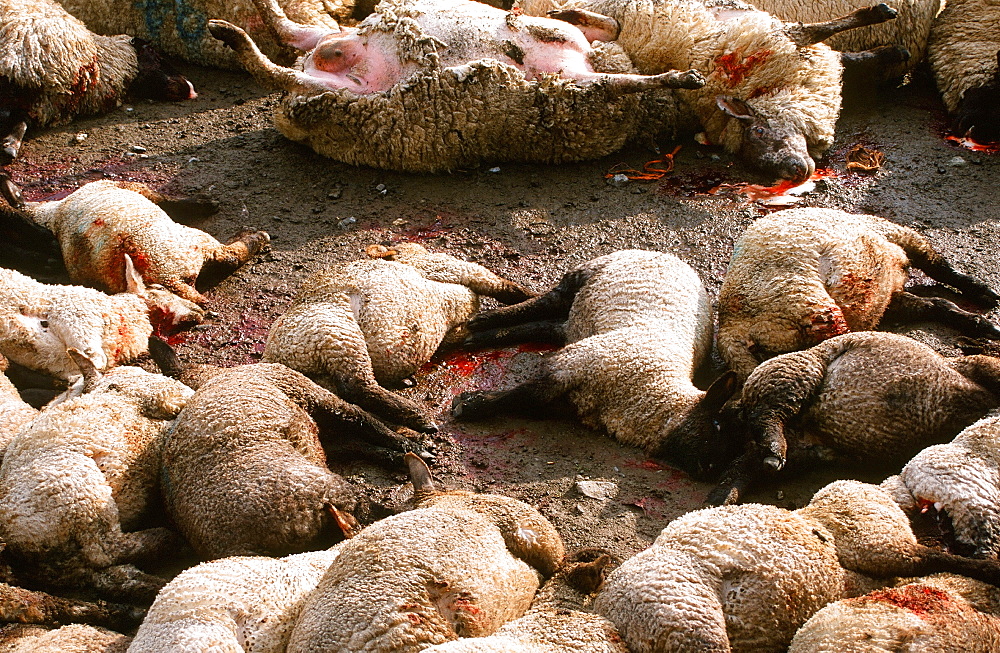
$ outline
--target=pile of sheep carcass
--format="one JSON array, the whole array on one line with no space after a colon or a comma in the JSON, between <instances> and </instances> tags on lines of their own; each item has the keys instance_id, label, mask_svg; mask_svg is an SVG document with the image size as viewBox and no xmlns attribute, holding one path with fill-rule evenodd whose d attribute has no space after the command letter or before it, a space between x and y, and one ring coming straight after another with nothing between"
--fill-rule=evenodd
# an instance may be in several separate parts
<instances>
[{"instance_id":1,"label":"pile of sheep carcass","mask_svg":"<svg viewBox=\"0 0 1000 653\"><path fill-rule=\"evenodd\" d=\"M948 358L906 336L873 330L886 320L936 320L974 338L1000 339L1000 327L948 300L904 291L910 265L988 310L1000 296L977 278L956 270L921 234L878 217L825 209L794 209L759 219L739 239L719 298L718 321L698 274L669 252L621 251L576 266L550 291L537 295L481 266L410 243L370 247L362 259L317 272L271 329L260 364L226 368L186 364L153 333L168 334L204 320L206 296L195 287L204 268L230 273L268 247L268 234L247 228L226 244L170 216L213 208L132 183L93 181L59 201L27 203L5 177L0 218L51 238L75 286L45 284L13 269L0 269L0 362L59 379L66 389L46 403L27 404L13 383L0 374L0 529L7 581L1 592L0 651L643 651L998 650L1000 641L1000 420L1000 358L982 354ZM194 94L187 81L166 75L143 43L87 30L149 37L170 53L223 66L236 61L263 82L286 91L275 118L283 134L346 162L428 172L505 159L556 163L607 154L637 135L697 129L766 174L801 182L832 142L845 66L912 66L926 47L946 101L964 135L995 139L999 13L988 3L955 1L933 22L941 3L911 0L896 9L840 3L608 0L573 3L526 2L515 12L461 0L384 0L365 18L362 6L299 1L77 2L52 3L0 1L0 120L6 121L5 157L14 159L27 130L114 107L132 84L174 100ZM437 416L384 386L406 380L442 346L497 347L530 340L556 344L534 378L512 388L457 395L449 419L472 420L521 411L543 417L557 400L568 399L582 422L717 484L705 508L672 521L649 548L619 565L599 549L566 552L555 528L533 507L506 497L437 488L426 463ZM798 511L738 502L752 486L791 467L835 461L860 465L877 458L893 473L879 486L838 480ZM370 499L326 465L332 450L346 444L387 466L408 469L415 494L410 510L364 525ZM953 526L956 554L919 543L909 519L930 510ZM148 570L188 546L204 562L170 579ZM692 380L715 346L729 369L704 391ZM149 354L163 375L130 365ZM275 64L290 51L305 53L293 68ZM509 305L479 314L482 296ZM821 42L842 32L838 53Z\"/></svg>"}]
</instances>

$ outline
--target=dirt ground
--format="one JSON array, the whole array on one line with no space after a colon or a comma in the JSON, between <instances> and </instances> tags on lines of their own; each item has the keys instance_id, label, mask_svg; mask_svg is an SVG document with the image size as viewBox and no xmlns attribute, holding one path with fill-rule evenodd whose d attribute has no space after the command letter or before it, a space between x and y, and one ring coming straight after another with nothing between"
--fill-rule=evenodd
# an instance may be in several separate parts
<instances>
[{"instance_id":1,"label":"dirt ground","mask_svg":"<svg viewBox=\"0 0 1000 653\"><path fill-rule=\"evenodd\" d=\"M34 137L10 170L30 200L58 197L89 180L105 177L140 180L176 193L208 195L221 205L220 213L195 225L225 240L246 224L269 231L273 249L209 291L211 320L175 340L182 360L231 366L258 360L271 322L281 314L307 276L323 267L360 257L366 244L391 240L410 240L478 262L537 291L550 287L573 264L626 247L672 251L696 268L714 298L720 287L734 241L745 227L767 210L733 190L705 193L721 183L751 180L750 175L719 150L682 140L675 172L659 181L609 185L603 175L617 163L638 168L655 154L638 147L592 162L558 166L492 164L436 177L351 167L322 157L283 138L270 123L277 96L265 93L245 75L185 66L200 96L182 104L135 103L100 118L81 121ZM445 352L419 373L416 386L402 392L438 410L441 430L433 439L435 475L446 484L514 496L537 506L555 524L569 546L601 546L625 558L646 547L670 519L700 506L710 487L566 418L547 420L506 419L475 425L453 423L447 415L452 396L465 389L506 387L529 375L545 352L530 346L496 352ZM834 171L802 203L881 215L925 232L955 263L1000 288L1000 204L996 201L1000 156L964 150L944 140L943 108L926 75L918 74L913 84L852 97L839 124L837 142L822 165ZM331 467L365 488L373 500L392 507L410 494L402 470L386 470L364 463L332 460ZM817 488L836 477L881 478L861 470L825 470L783 479L759 491L753 499L791 507L803 505ZM844 154L857 143L884 151L885 166L875 175L847 174ZM947 353L956 353L953 333L922 324L908 331ZM576 486L579 479L614 482L607 498L584 497Z\"/></svg>"}]
</instances>

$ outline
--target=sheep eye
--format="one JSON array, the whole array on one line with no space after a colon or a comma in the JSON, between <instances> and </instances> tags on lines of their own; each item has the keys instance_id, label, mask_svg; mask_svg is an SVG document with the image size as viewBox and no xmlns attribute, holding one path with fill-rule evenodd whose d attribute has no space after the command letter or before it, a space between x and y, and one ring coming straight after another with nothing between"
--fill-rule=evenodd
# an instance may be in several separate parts
<instances>
[{"instance_id":1,"label":"sheep eye","mask_svg":"<svg viewBox=\"0 0 1000 653\"><path fill-rule=\"evenodd\" d=\"M49 322L46 320L40 320L40 325L43 329L47 329L49 326Z\"/></svg>"},{"instance_id":2,"label":"sheep eye","mask_svg":"<svg viewBox=\"0 0 1000 653\"><path fill-rule=\"evenodd\" d=\"M757 136L761 136L762 137L764 135L765 131L763 127L757 126L752 129L753 134Z\"/></svg>"}]
</instances>

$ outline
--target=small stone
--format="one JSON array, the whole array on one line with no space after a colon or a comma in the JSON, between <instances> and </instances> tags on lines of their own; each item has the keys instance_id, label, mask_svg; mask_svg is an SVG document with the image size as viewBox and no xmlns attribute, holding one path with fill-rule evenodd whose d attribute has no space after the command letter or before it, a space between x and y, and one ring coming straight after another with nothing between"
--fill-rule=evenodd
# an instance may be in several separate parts
<instances>
[{"instance_id":1,"label":"small stone","mask_svg":"<svg viewBox=\"0 0 1000 653\"><path fill-rule=\"evenodd\" d=\"M578 513L582 515L585 514L585 510L583 507L576 503L575 508L575 509Z\"/></svg>"},{"instance_id":2,"label":"small stone","mask_svg":"<svg viewBox=\"0 0 1000 653\"><path fill-rule=\"evenodd\" d=\"M328 193L327 198L333 200L340 199L342 196L342 189L337 188L333 190Z\"/></svg>"},{"instance_id":3,"label":"small stone","mask_svg":"<svg viewBox=\"0 0 1000 653\"><path fill-rule=\"evenodd\" d=\"M70 140L70 144L80 144L84 142L84 141L90 136L86 133L81 132L74 135Z\"/></svg>"},{"instance_id":4,"label":"small stone","mask_svg":"<svg viewBox=\"0 0 1000 653\"><path fill-rule=\"evenodd\" d=\"M489 169L488 172L493 173L499 173L501 170L502 169L498 166Z\"/></svg>"},{"instance_id":5,"label":"small stone","mask_svg":"<svg viewBox=\"0 0 1000 653\"><path fill-rule=\"evenodd\" d=\"M200 159L197 157L190 157L187 162L187 163L191 164L192 163L196 163L200 162Z\"/></svg>"},{"instance_id":6,"label":"small stone","mask_svg":"<svg viewBox=\"0 0 1000 653\"><path fill-rule=\"evenodd\" d=\"M134 112L134 108L132 107L126 107L125 110L127 113L131 113Z\"/></svg>"},{"instance_id":7,"label":"small stone","mask_svg":"<svg viewBox=\"0 0 1000 653\"><path fill-rule=\"evenodd\" d=\"M139 145L133 145L128 149L132 152L136 154L143 154L147 152L147 148Z\"/></svg>"},{"instance_id":8,"label":"small stone","mask_svg":"<svg viewBox=\"0 0 1000 653\"><path fill-rule=\"evenodd\" d=\"M388 190L385 184L384 184L379 183L375 188L376 192L377 192L383 195L386 195Z\"/></svg>"},{"instance_id":9,"label":"small stone","mask_svg":"<svg viewBox=\"0 0 1000 653\"><path fill-rule=\"evenodd\" d=\"M625 174L618 173L609 178L607 181L608 184L614 187L621 187L625 185L629 182L629 178Z\"/></svg>"},{"instance_id":10,"label":"small stone","mask_svg":"<svg viewBox=\"0 0 1000 653\"><path fill-rule=\"evenodd\" d=\"M783 491L779 489L776 493L776 500L780 501L784 499L785 495Z\"/></svg>"},{"instance_id":11,"label":"small stone","mask_svg":"<svg viewBox=\"0 0 1000 653\"><path fill-rule=\"evenodd\" d=\"M148 154L139 154L135 156L138 159L147 159L149 158Z\"/></svg>"},{"instance_id":12,"label":"small stone","mask_svg":"<svg viewBox=\"0 0 1000 653\"><path fill-rule=\"evenodd\" d=\"M356 218L354 216L350 216L341 220L337 224L338 228L342 229L346 229L353 225L357 222Z\"/></svg>"},{"instance_id":13,"label":"small stone","mask_svg":"<svg viewBox=\"0 0 1000 653\"><path fill-rule=\"evenodd\" d=\"M616 482L608 481L582 480L575 483L576 488L582 495L599 500L608 500L614 498L618 493L618 486Z\"/></svg>"},{"instance_id":14,"label":"small stone","mask_svg":"<svg viewBox=\"0 0 1000 653\"><path fill-rule=\"evenodd\" d=\"M947 165L954 167L963 167L968 165L968 161L964 158L960 156L955 156L948 161Z\"/></svg>"}]
</instances>

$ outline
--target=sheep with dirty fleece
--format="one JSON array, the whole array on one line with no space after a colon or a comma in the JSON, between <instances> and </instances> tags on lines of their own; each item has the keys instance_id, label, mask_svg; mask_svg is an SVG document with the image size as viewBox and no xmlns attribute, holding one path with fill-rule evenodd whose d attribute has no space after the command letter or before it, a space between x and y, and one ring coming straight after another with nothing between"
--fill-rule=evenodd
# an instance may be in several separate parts
<instances>
[{"instance_id":1,"label":"sheep with dirty fleece","mask_svg":"<svg viewBox=\"0 0 1000 653\"><path fill-rule=\"evenodd\" d=\"M842 56L821 42L838 32L891 20L896 13L884 4L862 9L840 18L812 24L787 23L738 0L682 0L671 3L657 0L592 0L578 3L549 15L580 25L588 40L617 41L641 73L654 74L675 68L700 70L707 82L697 90L677 92L687 111L699 120L709 141L736 155L765 175L797 182L805 181L815 170L815 162L833 143L835 125L841 109ZM538 7L528 6L529 14L549 8L544 1Z\"/></svg>"},{"instance_id":2,"label":"sheep with dirty fleece","mask_svg":"<svg viewBox=\"0 0 1000 653\"><path fill-rule=\"evenodd\" d=\"M163 53L205 66L239 69L235 55L209 33L208 26L209 19L222 19L244 28L270 58L291 61L295 58L261 19L252 0L141 0L56 0L68 11L97 33L108 34L125 33L151 42ZM301 23L320 25L335 30L340 22L350 22L357 4L354 0L280 0L280 5L291 19ZM361 4L374 5L369 1Z\"/></svg>"},{"instance_id":3,"label":"sheep with dirty fleece","mask_svg":"<svg viewBox=\"0 0 1000 653\"><path fill-rule=\"evenodd\" d=\"M881 467L901 463L924 447L946 441L1000 405L1000 358L981 355L946 358L926 345L905 336L879 332L861 332L839 335L804 351L783 354L758 366L746 381L739 401L741 421L748 431L749 443L708 499L713 504L735 501L756 480L790 465L794 467L810 462L846 462L856 466Z\"/></svg>"},{"instance_id":4,"label":"sheep with dirty fleece","mask_svg":"<svg viewBox=\"0 0 1000 653\"><path fill-rule=\"evenodd\" d=\"M193 85L163 62L152 49L125 36L100 36L92 32L79 20L70 15L53 0L0 0L0 136L5 136L0 153L0 164L15 159L29 124L40 127L68 122L76 116L107 112L119 106L129 93L165 100L181 100L195 97Z\"/></svg>"},{"instance_id":5,"label":"sheep with dirty fleece","mask_svg":"<svg viewBox=\"0 0 1000 653\"><path fill-rule=\"evenodd\" d=\"M379 652L411 653L460 637L483 637L495 632L505 623L521 616L529 607L539 585L540 577L554 574L565 552L559 534L539 512L520 501L502 496L436 489L425 464L414 454L406 455L415 492L415 509L378 521L338 547L340 552L302 608L291 635L287 653L345 650Z\"/></svg>"},{"instance_id":6,"label":"sheep with dirty fleece","mask_svg":"<svg viewBox=\"0 0 1000 653\"><path fill-rule=\"evenodd\" d=\"M874 330L887 312L896 317L938 320L976 337L1000 338L1000 330L983 317L962 310L945 298L922 298L904 290L911 264L939 282L949 284L975 302L991 309L1000 301L1000 296L984 283L957 270L918 232L876 216L852 214L827 208L802 208L780 211L756 220L737 241L719 296L718 350L724 361L743 381L761 361L782 353L799 350L845 332Z\"/></svg>"},{"instance_id":7,"label":"sheep with dirty fleece","mask_svg":"<svg viewBox=\"0 0 1000 653\"><path fill-rule=\"evenodd\" d=\"M164 441L161 466L162 496L169 517L202 559L209 559L232 555L267 555L289 553L323 546L352 533L353 517L348 513L356 507L358 495L352 484L328 469L316 422L323 424L327 439L359 437L386 452L394 452L397 460L405 450L422 450L420 443L397 434L371 415L322 388L303 375L280 364L266 363L225 368L203 365L181 370L169 348L154 341L151 351L163 369L196 390Z\"/></svg>"},{"instance_id":8,"label":"sheep with dirty fleece","mask_svg":"<svg viewBox=\"0 0 1000 653\"><path fill-rule=\"evenodd\" d=\"M110 296L97 290L78 286L42 284L16 271L0 268L0 353L19 365L64 379L77 378L80 374L78 366L67 353L67 349L77 349L90 357L99 370L132 361L148 351L148 340L153 330L148 315L149 307L147 303L155 301L157 289L147 289L131 264L130 258L126 257L125 263L130 292Z\"/></svg>"},{"instance_id":9,"label":"sheep with dirty fleece","mask_svg":"<svg viewBox=\"0 0 1000 653\"><path fill-rule=\"evenodd\" d=\"M8 366L8 360L0 353L0 461L2 461L2 453L10 441L22 426L33 419L39 412L22 399L17 389L4 374Z\"/></svg>"},{"instance_id":10,"label":"sheep with dirty fleece","mask_svg":"<svg viewBox=\"0 0 1000 653\"><path fill-rule=\"evenodd\" d=\"M699 475L728 460L726 442L713 419L735 390L735 376L726 373L705 392L694 385L692 376L711 351L713 323L711 305L702 282L692 268L672 254L625 249L582 264L565 274L554 290L520 304L489 311L470 320L468 327L474 332L465 342L470 347L500 346L522 341L547 341L566 346L541 361L538 376L510 390L465 392L454 398L452 416L462 420L481 419L505 412L522 411L545 412L550 404L563 397L570 401L585 425L603 429L623 443L643 448L647 453L673 461L691 474Z\"/></svg>"},{"instance_id":11,"label":"sheep with dirty fleece","mask_svg":"<svg viewBox=\"0 0 1000 653\"><path fill-rule=\"evenodd\" d=\"M959 134L981 142L1000 141L1000 4L995 0L950 0L933 25L928 48L928 58L945 105L954 118L954 129Z\"/></svg>"},{"instance_id":12,"label":"sheep with dirty fleece","mask_svg":"<svg viewBox=\"0 0 1000 653\"><path fill-rule=\"evenodd\" d=\"M132 638L128 636L101 628L80 624L69 624L56 629L50 629L40 626L17 624L8 624L0 628L0 653L126 653Z\"/></svg>"},{"instance_id":13,"label":"sheep with dirty fleece","mask_svg":"<svg viewBox=\"0 0 1000 653\"><path fill-rule=\"evenodd\" d=\"M150 600L164 583L131 564L172 549L180 539L164 527L128 532L148 517L149 508L158 500L158 477L161 440L193 391L177 381L133 367L117 367L102 375L90 361L76 350L70 350L82 371L82 395L57 398L10 442L0 468L0 535L13 561L32 569L44 583L74 587L92 587L105 594Z\"/></svg>"},{"instance_id":14,"label":"sheep with dirty fleece","mask_svg":"<svg viewBox=\"0 0 1000 653\"><path fill-rule=\"evenodd\" d=\"M946 515L950 520L958 547L976 557L1000 556L1000 416L991 416L981 420L963 430L951 442L928 447L912 458L903 468L899 475L888 478L883 483L883 487L892 492L904 510L911 512L933 509L937 513Z\"/></svg>"},{"instance_id":15,"label":"sheep with dirty fleece","mask_svg":"<svg viewBox=\"0 0 1000 653\"><path fill-rule=\"evenodd\" d=\"M443 253L432 253L418 243L398 243L390 249L370 245L367 258L319 271L306 281L291 308L271 326L262 361L282 363L303 373L349 401L385 419L423 432L437 428L423 407L388 390L379 385L400 382L416 372L444 344L457 341L464 335L463 325L479 309L480 295L492 297L506 303L521 301L531 296L530 292L480 266Z\"/></svg>"},{"instance_id":16,"label":"sheep with dirty fleece","mask_svg":"<svg viewBox=\"0 0 1000 653\"><path fill-rule=\"evenodd\" d=\"M252 556L234 556L200 564L181 572L160 591L129 648L130 653L165 653L215 651L222 653L284 653L293 627L303 603L339 554L338 546L331 549L297 554L278 559Z\"/></svg>"},{"instance_id":17,"label":"sheep with dirty fleece","mask_svg":"<svg viewBox=\"0 0 1000 653\"><path fill-rule=\"evenodd\" d=\"M235 50L242 65L263 85L287 92L275 112L276 127L286 136L338 161L387 169L420 172L441 172L491 161L567 162L603 156L651 129L672 132L682 120L674 97L664 92L655 128L645 124L638 91L696 87L705 82L698 73L672 71L653 76L634 75L629 58L615 45L591 45L576 28L559 21L519 15L467 0L387 0L357 27L340 30L300 24L288 20L273 1L255 0L282 40L306 54L293 69L277 66L263 55L244 31L224 21L210 21L209 30Z\"/></svg>"},{"instance_id":18,"label":"sheep with dirty fleece","mask_svg":"<svg viewBox=\"0 0 1000 653\"><path fill-rule=\"evenodd\" d=\"M528 611L521 617L507 623L492 635L485 637L465 638L432 646L423 650L427 653L627 653L627 649L612 622L588 610L593 595L603 582L605 569L611 562L610 556L600 550L584 549L567 555L555 575L540 588Z\"/></svg>"},{"instance_id":19,"label":"sheep with dirty fleece","mask_svg":"<svg viewBox=\"0 0 1000 653\"><path fill-rule=\"evenodd\" d=\"M594 611L612 620L633 653L659 651L764 652L785 650L799 626L826 604L880 587L894 577L953 571L995 584L1000 582L1000 563L964 558L919 545L907 518L892 498L878 487L854 481L837 481L818 491L808 505L794 512L759 503L706 509L689 513L671 522L648 548L627 561L611 573L594 602Z\"/></svg>"},{"instance_id":20,"label":"sheep with dirty fleece","mask_svg":"<svg viewBox=\"0 0 1000 653\"><path fill-rule=\"evenodd\" d=\"M86 184L61 200L28 203L24 210L30 219L53 232L59 241L65 264L73 282L91 286L114 293L127 291L127 280L124 274L124 257L128 255L148 289L158 287L173 294L159 293L154 309L171 324L199 322L204 318L200 306L208 301L194 286L203 268L214 267L220 272L231 272L267 248L269 241L267 232L246 229L226 246L204 231L176 223L161 206L179 212L205 213L215 208L192 200L178 200L167 197L140 183L101 180Z\"/></svg>"},{"instance_id":21,"label":"sheep with dirty fleece","mask_svg":"<svg viewBox=\"0 0 1000 653\"><path fill-rule=\"evenodd\" d=\"M939 574L893 587L875 591L861 597L845 599L828 605L816 613L798 630L789 648L789 653L916 653L924 651L943 653L989 653L1000 650L1000 592L996 587L968 578L951 574Z\"/></svg>"}]
</instances>

